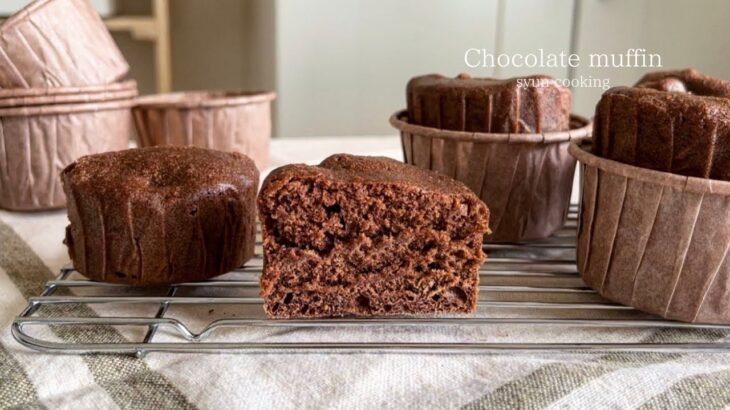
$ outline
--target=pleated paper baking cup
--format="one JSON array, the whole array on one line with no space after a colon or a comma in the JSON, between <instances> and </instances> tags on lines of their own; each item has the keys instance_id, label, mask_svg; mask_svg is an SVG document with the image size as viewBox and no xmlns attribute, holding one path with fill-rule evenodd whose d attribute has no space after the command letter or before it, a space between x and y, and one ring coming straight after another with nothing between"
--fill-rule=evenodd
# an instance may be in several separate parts
<instances>
[{"instance_id":1,"label":"pleated paper baking cup","mask_svg":"<svg viewBox=\"0 0 730 410\"><path fill-rule=\"evenodd\" d=\"M38 89L34 88L22 89L0 89L0 108L61 104L80 103L86 103L129 99L138 96L136 80L129 80L118 83L113 83L109 85L84 87L65 87Z\"/></svg>"},{"instance_id":2,"label":"pleated paper baking cup","mask_svg":"<svg viewBox=\"0 0 730 410\"><path fill-rule=\"evenodd\" d=\"M539 239L548 237L563 226L567 216L576 162L568 153L569 142L590 138L591 125L589 120L575 115L571 116L571 129L567 131L535 134L480 133L445 130L421 126L408 123L407 112L401 111L390 117L390 123L400 131L405 159L407 163L440 172L464 183L486 203L490 210L490 228L493 233L485 238L490 242L510 242Z\"/></svg>"},{"instance_id":3,"label":"pleated paper baking cup","mask_svg":"<svg viewBox=\"0 0 730 410\"><path fill-rule=\"evenodd\" d=\"M582 163L583 174L582 197L577 251L578 268L585 282L606 298L665 318L689 322L716 323L730 323L730 258L727 253L730 246L730 182L684 176L641 168L598 157L573 144L569 152Z\"/></svg>"},{"instance_id":4,"label":"pleated paper baking cup","mask_svg":"<svg viewBox=\"0 0 730 410\"><path fill-rule=\"evenodd\" d=\"M0 28L0 88L33 88L66 87L100 85L114 82L125 76L129 67L100 17L86 0L37 0L8 19Z\"/></svg>"},{"instance_id":5,"label":"pleated paper baking cup","mask_svg":"<svg viewBox=\"0 0 730 410\"><path fill-rule=\"evenodd\" d=\"M127 148L131 125L131 111L132 99L84 104L65 104L46 106L7 108L0 109L0 207L9 210L26 211L59 208L65 206L66 200L59 177L62 170L69 164L84 155Z\"/></svg>"},{"instance_id":6,"label":"pleated paper baking cup","mask_svg":"<svg viewBox=\"0 0 730 410\"><path fill-rule=\"evenodd\" d=\"M276 94L269 92L252 93L248 92L203 91L205 92L187 92L153 95L139 98L133 110L139 145L143 147L159 145L189 145L226 151L243 153L253 159L259 171L267 167L269 156L269 149L271 134L271 103Z\"/></svg>"}]
</instances>

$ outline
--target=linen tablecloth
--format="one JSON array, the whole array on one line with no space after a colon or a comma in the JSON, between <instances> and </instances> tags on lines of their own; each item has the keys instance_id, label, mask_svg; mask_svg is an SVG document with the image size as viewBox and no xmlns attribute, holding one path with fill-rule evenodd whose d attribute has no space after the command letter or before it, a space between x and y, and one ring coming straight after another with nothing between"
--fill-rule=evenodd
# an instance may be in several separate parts
<instances>
[{"instance_id":1,"label":"linen tablecloth","mask_svg":"<svg viewBox=\"0 0 730 410\"><path fill-rule=\"evenodd\" d=\"M558 408L631 407L656 408L727 408L730 404L730 354L671 354L649 353L569 354L337 354L304 353L286 354L186 354L152 353L142 359L121 355L50 355L25 349L12 338L9 325L18 313L69 260L62 241L66 218L65 211L33 213L0 213L0 407L89 409L93 408L155 409L170 408L306 408ZM278 139L272 142L272 167L292 162L315 163L332 153L344 152L402 158L399 139L394 137ZM632 341L677 341L677 335L671 329L629 332ZM58 327L44 335L50 340L71 342L85 338L83 334ZM713 341L727 339L727 334L720 331L702 331L691 334L691 341ZM109 327L106 338L124 340L126 334ZM76 307L83 315L93 316L99 307ZM569 340L591 335L569 333L551 336ZM519 336L518 330L500 329L508 338ZM450 335L445 333L440 340L448 340Z\"/></svg>"}]
</instances>

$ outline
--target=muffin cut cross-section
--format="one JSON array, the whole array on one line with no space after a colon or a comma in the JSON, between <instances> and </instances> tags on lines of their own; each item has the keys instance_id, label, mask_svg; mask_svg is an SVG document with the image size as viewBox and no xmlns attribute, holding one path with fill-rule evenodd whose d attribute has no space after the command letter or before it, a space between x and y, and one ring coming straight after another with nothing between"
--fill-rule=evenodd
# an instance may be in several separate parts
<instances>
[{"instance_id":1,"label":"muffin cut cross-section","mask_svg":"<svg viewBox=\"0 0 730 410\"><path fill-rule=\"evenodd\" d=\"M440 313L466 313L475 311L478 293L478 270L483 261L482 238L488 230L488 208L466 186L445 176L385 158L363 157L340 154L329 157L318 166L288 165L273 171L264 183L258 199L259 212L263 228L264 266L261 280L261 291L267 316L275 318L347 316L413 315Z\"/></svg>"}]
</instances>

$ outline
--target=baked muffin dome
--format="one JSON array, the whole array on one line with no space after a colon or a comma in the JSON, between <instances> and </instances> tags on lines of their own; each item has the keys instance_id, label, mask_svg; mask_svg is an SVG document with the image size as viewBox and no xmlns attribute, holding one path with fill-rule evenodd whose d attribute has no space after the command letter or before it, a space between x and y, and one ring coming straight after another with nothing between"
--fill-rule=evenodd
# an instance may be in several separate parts
<instances>
[{"instance_id":1,"label":"baked muffin dome","mask_svg":"<svg viewBox=\"0 0 730 410\"><path fill-rule=\"evenodd\" d=\"M730 180L730 98L730 83L702 75L694 69L650 74L641 79L635 87L616 87L604 93L596 108L593 137L593 151L597 155L631 165L688 176L724 180Z\"/></svg>"},{"instance_id":2,"label":"baked muffin dome","mask_svg":"<svg viewBox=\"0 0 730 410\"><path fill-rule=\"evenodd\" d=\"M259 174L252 160L242 154L228 153L200 148L163 146L111 152L82 157L63 171L62 182L69 201L68 208L70 223L66 232L66 243L75 268L90 279L136 285L155 285L201 280L238 268L253 255L255 236L255 201Z\"/></svg>"},{"instance_id":3,"label":"baked muffin dome","mask_svg":"<svg viewBox=\"0 0 730 410\"><path fill-rule=\"evenodd\" d=\"M730 81L721 80L701 73L692 68L681 70L674 70L649 73L644 76L637 82L636 87L645 88L651 88L663 91L685 92L702 96L712 96L717 97L730 98Z\"/></svg>"},{"instance_id":4,"label":"baked muffin dome","mask_svg":"<svg viewBox=\"0 0 730 410\"><path fill-rule=\"evenodd\" d=\"M571 92L549 76L539 75L501 80L489 78L473 78L466 74L451 78L436 74L418 76L410 80L407 86L407 105L409 122L413 124L442 129L475 132L508 133L536 133L568 130L570 126Z\"/></svg>"}]
</instances>

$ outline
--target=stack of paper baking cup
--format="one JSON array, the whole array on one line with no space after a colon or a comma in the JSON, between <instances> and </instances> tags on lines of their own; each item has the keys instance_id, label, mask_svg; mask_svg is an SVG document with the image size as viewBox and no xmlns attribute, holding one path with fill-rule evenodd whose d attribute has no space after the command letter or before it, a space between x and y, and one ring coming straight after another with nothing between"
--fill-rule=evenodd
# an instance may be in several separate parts
<instances>
[{"instance_id":1,"label":"stack of paper baking cup","mask_svg":"<svg viewBox=\"0 0 730 410\"><path fill-rule=\"evenodd\" d=\"M64 167L83 155L126 148L131 130L131 107L137 94L137 84L133 81L123 81L129 67L100 17L85 0L37 0L8 19L0 28L0 208L11 210L39 210L63 207L67 203L58 178Z\"/></svg>"}]
</instances>

